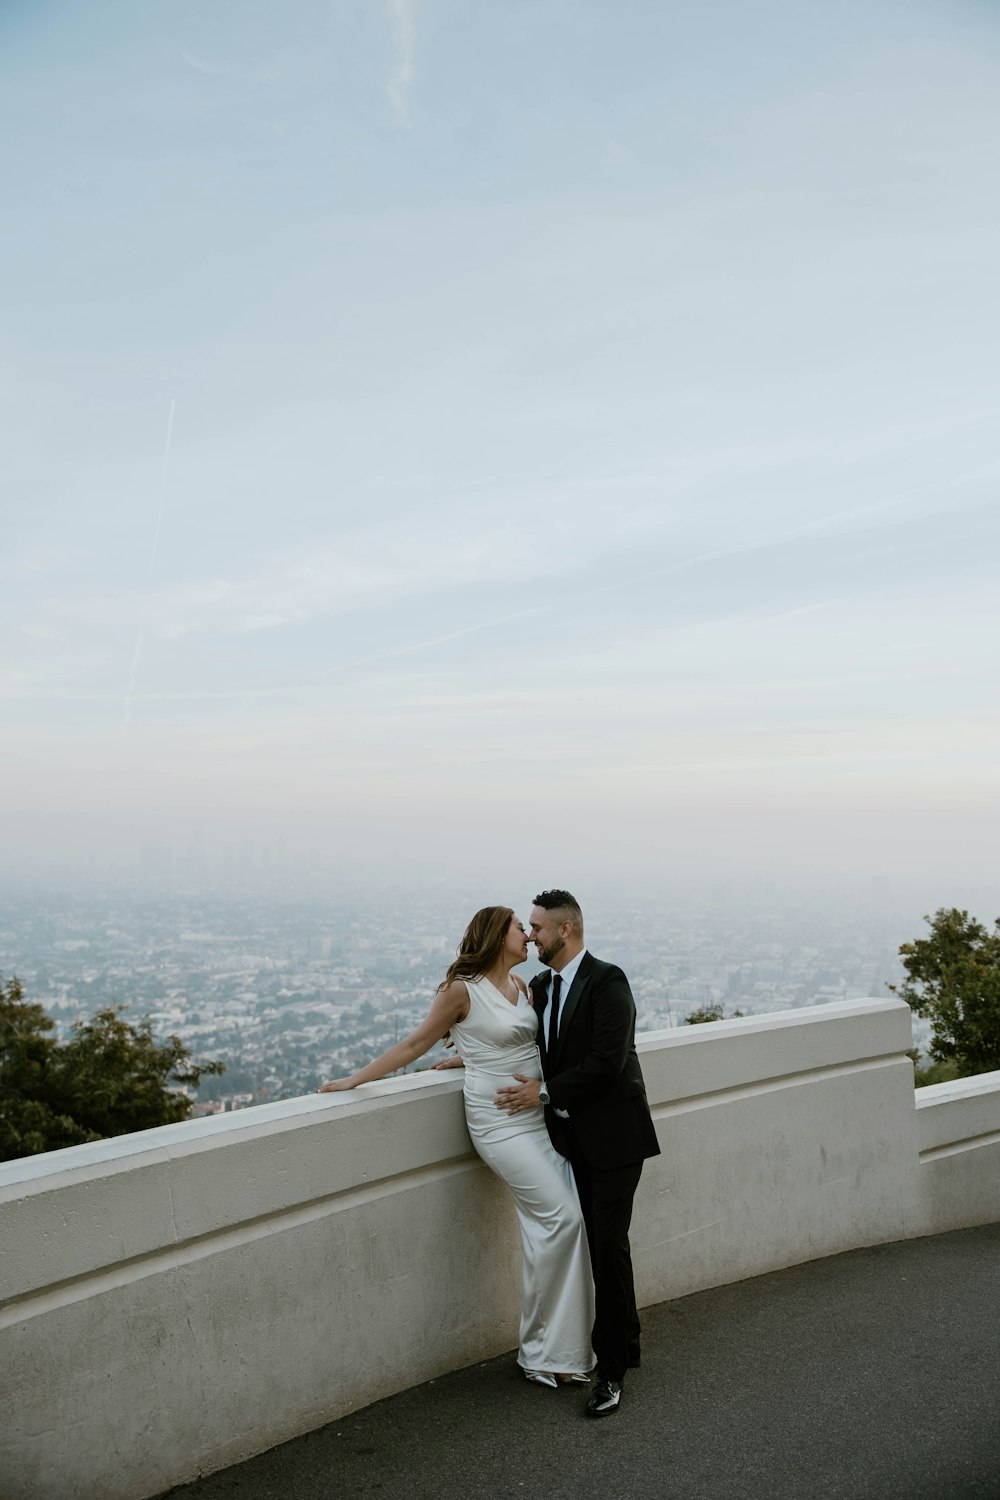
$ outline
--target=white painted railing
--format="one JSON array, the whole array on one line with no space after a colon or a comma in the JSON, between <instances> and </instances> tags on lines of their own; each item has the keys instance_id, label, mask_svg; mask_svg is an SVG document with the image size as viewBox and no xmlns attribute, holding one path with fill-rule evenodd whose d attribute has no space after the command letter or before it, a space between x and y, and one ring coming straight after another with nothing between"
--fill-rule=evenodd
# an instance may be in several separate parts
<instances>
[{"instance_id":1,"label":"white painted railing","mask_svg":"<svg viewBox=\"0 0 1000 1500\"><path fill-rule=\"evenodd\" d=\"M395 1391L511 1348L516 1344L519 1245L506 1192L472 1155L464 1126L460 1075L427 1073L340 1095L307 1097L0 1165L0 1494L7 1500L135 1500L239 1460ZM913 1093L909 1008L897 1001L873 999L661 1033L642 1039L640 1051L663 1154L643 1172L632 1236L640 1301L653 1302L843 1250L1000 1219L1000 1073Z\"/></svg>"}]
</instances>

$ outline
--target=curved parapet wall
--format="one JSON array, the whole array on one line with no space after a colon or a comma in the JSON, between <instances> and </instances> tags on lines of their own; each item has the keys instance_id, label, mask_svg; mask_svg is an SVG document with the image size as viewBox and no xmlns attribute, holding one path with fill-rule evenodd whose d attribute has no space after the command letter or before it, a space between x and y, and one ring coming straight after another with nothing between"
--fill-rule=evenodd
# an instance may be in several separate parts
<instances>
[{"instance_id":1,"label":"curved parapet wall","mask_svg":"<svg viewBox=\"0 0 1000 1500\"><path fill-rule=\"evenodd\" d=\"M924 1088L916 1095L916 1122L920 1167L920 1233L936 1233L1000 1220L1000 1071Z\"/></svg>"},{"instance_id":2,"label":"curved parapet wall","mask_svg":"<svg viewBox=\"0 0 1000 1500\"><path fill-rule=\"evenodd\" d=\"M0 1165L0 1492L6 1500L135 1500L236 1462L390 1393L516 1345L519 1245L508 1196L470 1151L457 1076L427 1073L340 1095L308 1097ZM637 1201L633 1243L640 1300L647 1303L855 1247L997 1218L995 1156L1000 1147L1000 1074L962 1084L915 1110L907 1006L891 1000L854 1002L655 1034L639 1048L663 1155L647 1164Z\"/></svg>"},{"instance_id":3,"label":"curved parapet wall","mask_svg":"<svg viewBox=\"0 0 1000 1500\"><path fill-rule=\"evenodd\" d=\"M826 1005L797 1012L728 1021L671 1032L642 1048L642 1061L663 1155L640 1192L636 1260L643 1302L657 1301L849 1249L907 1236L917 1187L917 1161L913 1143L914 1096L909 1008L898 1001L866 1001Z\"/></svg>"},{"instance_id":4,"label":"curved parapet wall","mask_svg":"<svg viewBox=\"0 0 1000 1500\"><path fill-rule=\"evenodd\" d=\"M460 1080L423 1075L349 1096L311 1097L60 1152L0 1168L0 1231L4 1246L0 1319L0 1496L136 1500L196 1474L219 1468L379 1397L510 1346L517 1295L517 1259L511 1215L501 1188L472 1155L464 1126Z\"/></svg>"}]
</instances>

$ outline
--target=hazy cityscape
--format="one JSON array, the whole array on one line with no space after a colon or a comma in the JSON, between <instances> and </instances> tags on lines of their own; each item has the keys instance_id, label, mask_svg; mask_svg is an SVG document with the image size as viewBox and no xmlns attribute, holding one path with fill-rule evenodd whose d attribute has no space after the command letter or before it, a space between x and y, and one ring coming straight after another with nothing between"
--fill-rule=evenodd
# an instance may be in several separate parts
<instances>
[{"instance_id":1,"label":"hazy cityscape","mask_svg":"<svg viewBox=\"0 0 1000 1500\"><path fill-rule=\"evenodd\" d=\"M326 1078L347 1074L409 1031L424 1014L470 912L487 898L431 880L423 890L323 888L322 872L313 872L320 894L234 886L231 894L198 886L190 869L173 887L110 882L88 890L51 886L5 892L0 923L0 974L21 979L26 998L43 1004L64 1038L73 1025L105 1006L125 1006L132 1021L148 1015L158 1036L179 1035L199 1060L222 1059L226 1073L202 1081L197 1111L237 1108L312 1091ZM684 1024L691 1011L712 1005L749 1015L865 996L882 996L899 974L898 945L919 933L920 912L907 917L880 903L770 892L766 885L753 895L722 884L685 895L603 898L593 908L587 939L596 953L623 964L631 979L642 1033ZM444 1054L437 1048L416 1066L425 1068ZM524 972L537 968L533 955Z\"/></svg>"}]
</instances>

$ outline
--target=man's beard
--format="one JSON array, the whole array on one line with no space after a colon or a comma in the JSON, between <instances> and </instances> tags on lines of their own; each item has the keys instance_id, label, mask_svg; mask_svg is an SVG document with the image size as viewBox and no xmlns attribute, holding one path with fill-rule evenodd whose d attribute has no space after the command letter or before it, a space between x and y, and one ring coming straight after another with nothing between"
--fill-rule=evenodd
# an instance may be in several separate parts
<instances>
[{"instance_id":1,"label":"man's beard","mask_svg":"<svg viewBox=\"0 0 1000 1500\"><path fill-rule=\"evenodd\" d=\"M565 939L559 937L553 945L540 951L539 955L541 962L547 966L551 964L551 960L560 953L565 946Z\"/></svg>"}]
</instances>

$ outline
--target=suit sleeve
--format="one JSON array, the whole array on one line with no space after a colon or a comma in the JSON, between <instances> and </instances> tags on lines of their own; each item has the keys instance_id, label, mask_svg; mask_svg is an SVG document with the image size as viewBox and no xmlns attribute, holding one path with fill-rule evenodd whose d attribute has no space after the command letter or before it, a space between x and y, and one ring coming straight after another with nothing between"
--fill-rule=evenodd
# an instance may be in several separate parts
<instances>
[{"instance_id":1,"label":"suit sleeve","mask_svg":"<svg viewBox=\"0 0 1000 1500\"><path fill-rule=\"evenodd\" d=\"M620 969L610 966L607 971L595 979L591 998L592 1024L590 1047L579 1062L546 1080L551 1103L558 1109L571 1109L595 1102L615 1084L626 1066L634 1038L635 1006L627 979Z\"/></svg>"}]
</instances>

